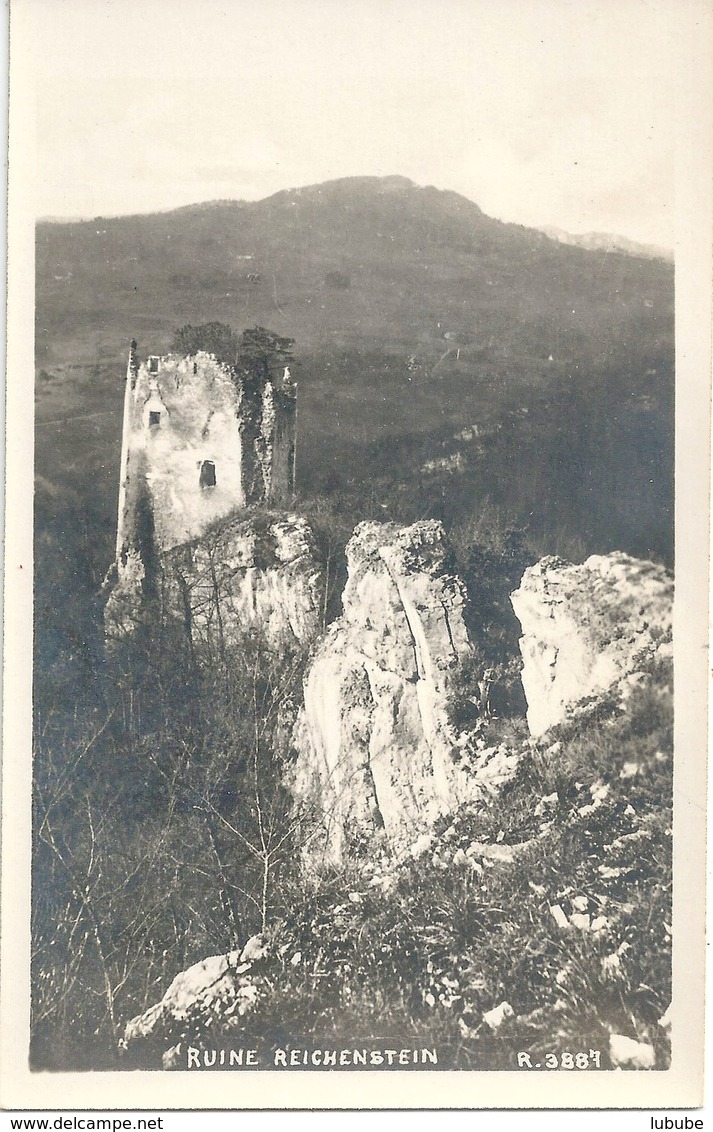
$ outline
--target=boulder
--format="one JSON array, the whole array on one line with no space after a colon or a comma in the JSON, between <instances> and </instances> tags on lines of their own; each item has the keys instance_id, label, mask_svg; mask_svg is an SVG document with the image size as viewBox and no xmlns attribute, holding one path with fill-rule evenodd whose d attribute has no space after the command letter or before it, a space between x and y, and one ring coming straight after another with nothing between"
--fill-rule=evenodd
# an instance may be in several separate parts
<instances>
[{"instance_id":1,"label":"boulder","mask_svg":"<svg viewBox=\"0 0 713 1132\"><path fill-rule=\"evenodd\" d=\"M254 972L254 967L267 953L261 936L249 939L243 949L204 958L176 976L160 1001L127 1023L121 1045L127 1051L147 1043L167 1047L177 1039L193 1038L222 1021L250 1013L264 996L263 979Z\"/></svg>"},{"instance_id":2,"label":"boulder","mask_svg":"<svg viewBox=\"0 0 713 1132\"><path fill-rule=\"evenodd\" d=\"M642 682L653 664L672 657L672 621L673 579L664 567L617 552L604 556L594 555L578 566L549 556L526 570L519 588L511 596L512 605L523 629L520 644L523 661L522 680L528 707L527 716L530 733L537 737L563 721L581 701L607 693L624 698L633 685Z\"/></svg>"}]
</instances>

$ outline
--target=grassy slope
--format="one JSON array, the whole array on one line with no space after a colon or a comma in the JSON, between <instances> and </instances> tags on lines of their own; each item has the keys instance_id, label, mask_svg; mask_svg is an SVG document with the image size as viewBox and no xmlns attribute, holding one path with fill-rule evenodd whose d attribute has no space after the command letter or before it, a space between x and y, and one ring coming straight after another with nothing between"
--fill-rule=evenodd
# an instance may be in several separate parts
<instances>
[{"instance_id":1,"label":"grassy slope","mask_svg":"<svg viewBox=\"0 0 713 1132\"><path fill-rule=\"evenodd\" d=\"M533 744L523 758L514 783L480 813L464 813L435 839L431 850L399 871L339 878L302 898L303 917L291 915L277 944L283 950L279 1010L282 1020L293 1013L297 1033L317 1044L354 1044L386 1034L402 1034L402 1045L438 1045L441 1061L459 1068L515 1068L518 1049L543 1062L548 1052L601 1050L601 1068L609 1068L609 1035L617 1033L654 1047L657 1069L668 1066L668 1034L660 1022L670 1002L671 700L666 678L635 695L625 714L569 725L542 745ZM465 855L471 843L524 846L511 865L498 863L478 853ZM505 1000L514 1012L497 1031L492 1030L482 1017ZM551 910L558 906L567 918L584 913L590 920L559 927ZM269 1041L269 1023L263 1014L255 1030ZM327 972L317 981L311 977L315 970Z\"/></svg>"},{"instance_id":2,"label":"grassy slope","mask_svg":"<svg viewBox=\"0 0 713 1132\"><path fill-rule=\"evenodd\" d=\"M399 865L380 860L372 844L364 862L318 878L297 876L281 887L282 915L271 919L268 958L257 968L258 1002L253 1014L214 1020L199 1013L152 1047L133 1051L140 1065L159 1065L162 1051L177 1040L206 1049L254 1044L261 1052L261 1064L270 1066L274 1048L437 1048L440 1069L516 1069L518 1050L529 1053L533 1066L554 1067L546 1056L588 1054L584 1068L611 1069L610 1035L620 1035L647 1048L656 1070L669 1066L669 1037L664 1018L671 996L671 693L669 676L660 672L650 687L634 693L623 715L601 706L598 718L568 724L542 742L525 744L515 780L480 810L465 810L442 826L415 858ZM490 1012L507 1002L508 1014L501 1026L489 1024ZM496 857L515 846L512 862Z\"/></svg>"}]
</instances>

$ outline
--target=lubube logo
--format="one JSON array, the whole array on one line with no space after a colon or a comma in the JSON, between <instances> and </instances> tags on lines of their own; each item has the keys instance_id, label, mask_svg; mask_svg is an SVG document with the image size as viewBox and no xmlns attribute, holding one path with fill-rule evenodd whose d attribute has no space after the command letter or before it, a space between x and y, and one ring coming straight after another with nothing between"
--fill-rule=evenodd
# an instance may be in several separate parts
<instances>
[{"instance_id":1,"label":"lubube logo","mask_svg":"<svg viewBox=\"0 0 713 1132\"><path fill-rule=\"evenodd\" d=\"M685 1130L702 1129L704 1126L702 1118L695 1118L687 1116L683 1117L671 1117L668 1116L659 1118L651 1117L651 1129L670 1130Z\"/></svg>"}]
</instances>

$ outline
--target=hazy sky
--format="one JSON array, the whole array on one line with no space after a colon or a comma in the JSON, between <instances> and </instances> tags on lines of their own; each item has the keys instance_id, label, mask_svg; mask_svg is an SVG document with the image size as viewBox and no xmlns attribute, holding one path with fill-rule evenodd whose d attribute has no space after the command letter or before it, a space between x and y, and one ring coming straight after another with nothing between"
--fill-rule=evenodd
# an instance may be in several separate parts
<instances>
[{"instance_id":1,"label":"hazy sky","mask_svg":"<svg viewBox=\"0 0 713 1132\"><path fill-rule=\"evenodd\" d=\"M664 245L672 245L676 3L672 0L23 0L13 0L34 17L38 171L36 179L38 215L87 216L155 210L215 198L258 199L278 190L348 175L395 173L467 195L491 215L535 226L554 225L573 231L609 231Z\"/></svg>"}]
</instances>

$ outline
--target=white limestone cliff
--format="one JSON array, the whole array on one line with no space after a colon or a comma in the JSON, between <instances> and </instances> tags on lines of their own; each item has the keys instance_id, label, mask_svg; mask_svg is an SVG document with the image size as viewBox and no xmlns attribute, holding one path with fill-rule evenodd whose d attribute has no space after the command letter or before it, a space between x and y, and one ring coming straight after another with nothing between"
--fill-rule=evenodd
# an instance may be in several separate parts
<instances>
[{"instance_id":1,"label":"white limestone cliff","mask_svg":"<svg viewBox=\"0 0 713 1132\"><path fill-rule=\"evenodd\" d=\"M511 596L513 607L522 627L521 650L523 661L522 681L528 705L527 719L531 735L538 736L563 721L579 702L610 692L620 695L644 678L644 670L654 661L672 656L671 628L672 620L673 580L664 567L620 553L590 556L582 565L572 565L550 556L526 570L519 588Z\"/></svg>"},{"instance_id":2,"label":"white limestone cliff","mask_svg":"<svg viewBox=\"0 0 713 1132\"><path fill-rule=\"evenodd\" d=\"M406 528L371 522L359 524L347 548L348 578L343 597L343 613L318 648L304 681L304 706L295 728L297 755L288 785L297 800L312 810L316 824L309 843L311 859L336 862L369 849L380 833L391 851L404 847L461 803L481 796L485 787L474 772L463 741L450 722L448 702L454 674L460 661L472 651L463 615L466 591L450 568L442 524L423 521Z\"/></svg>"}]
</instances>

